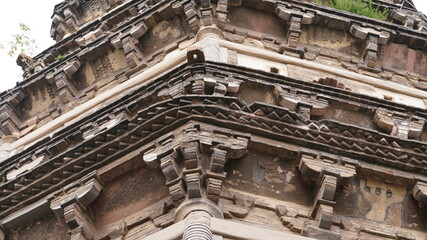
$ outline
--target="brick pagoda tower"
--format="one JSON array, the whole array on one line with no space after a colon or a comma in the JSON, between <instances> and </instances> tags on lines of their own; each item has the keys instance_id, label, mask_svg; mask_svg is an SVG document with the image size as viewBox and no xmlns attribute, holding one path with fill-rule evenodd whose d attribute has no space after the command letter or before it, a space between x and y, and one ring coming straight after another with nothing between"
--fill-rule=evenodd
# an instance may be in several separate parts
<instances>
[{"instance_id":1,"label":"brick pagoda tower","mask_svg":"<svg viewBox=\"0 0 427 240\"><path fill-rule=\"evenodd\" d=\"M243 240L308 239L348 240L427 239L427 86L427 20L412 5L411 1L389 0L374 0L372 6L388 10L388 21L382 21L335 9L307 0L66 0L56 6L52 18L51 36L58 42L33 58L22 54L17 61L24 71L24 80L0 95L0 230L0 240L63 240L140 240Z\"/></svg>"}]
</instances>

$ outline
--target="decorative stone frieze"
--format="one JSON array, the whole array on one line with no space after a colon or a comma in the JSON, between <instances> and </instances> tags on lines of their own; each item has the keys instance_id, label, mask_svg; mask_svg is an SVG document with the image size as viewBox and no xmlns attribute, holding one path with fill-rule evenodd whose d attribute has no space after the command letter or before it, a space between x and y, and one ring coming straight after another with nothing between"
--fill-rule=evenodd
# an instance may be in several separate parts
<instances>
[{"instance_id":1,"label":"decorative stone frieze","mask_svg":"<svg viewBox=\"0 0 427 240\"><path fill-rule=\"evenodd\" d=\"M144 61L143 58L143 54L139 47L137 46L138 42L139 41L134 38L129 36L122 38L122 45L125 52L126 61L128 65L131 69L136 67L141 63Z\"/></svg>"},{"instance_id":2,"label":"decorative stone frieze","mask_svg":"<svg viewBox=\"0 0 427 240\"><path fill-rule=\"evenodd\" d=\"M96 39L104 35L104 33L101 29L97 29L95 30L90 32L75 40L78 45L81 46L85 46Z\"/></svg>"}]
</instances>

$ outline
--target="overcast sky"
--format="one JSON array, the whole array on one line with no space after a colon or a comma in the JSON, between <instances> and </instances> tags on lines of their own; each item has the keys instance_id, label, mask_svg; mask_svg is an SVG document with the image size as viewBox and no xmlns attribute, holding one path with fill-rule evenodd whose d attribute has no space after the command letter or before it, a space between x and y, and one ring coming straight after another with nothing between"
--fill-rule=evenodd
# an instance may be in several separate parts
<instances>
[{"instance_id":1,"label":"overcast sky","mask_svg":"<svg viewBox=\"0 0 427 240\"><path fill-rule=\"evenodd\" d=\"M54 44L54 41L50 38L51 14L52 16L54 6L63 0L41 0L37 1L31 0L15 0L11 1L5 1L0 9L0 22L1 28L0 43L4 45L5 49L0 51L0 68L1 72L0 83L0 92L7 89L14 87L17 81L21 81L22 79L18 77L21 71L15 62L16 59L8 56L7 52L7 44L10 40L12 35L19 32L19 23L27 24L31 29L32 38L34 38L38 47L36 50L36 54ZM413 0L418 10L419 10L427 14L427 0Z\"/></svg>"}]
</instances>

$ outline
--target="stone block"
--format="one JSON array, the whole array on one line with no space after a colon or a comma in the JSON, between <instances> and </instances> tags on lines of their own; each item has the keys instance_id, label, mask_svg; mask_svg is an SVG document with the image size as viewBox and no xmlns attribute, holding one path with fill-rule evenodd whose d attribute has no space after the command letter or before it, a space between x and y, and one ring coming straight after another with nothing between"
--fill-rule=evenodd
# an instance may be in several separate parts
<instances>
[{"instance_id":1,"label":"stone block","mask_svg":"<svg viewBox=\"0 0 427 240\"><path fill-rule=\"evenodd\" d=\"M312 226L308 226L305 230L306 235L313 238L323 240L340 240L341 238L339 233L334 232L330 230L327 230Z\"/></svg>"}]
</instances>

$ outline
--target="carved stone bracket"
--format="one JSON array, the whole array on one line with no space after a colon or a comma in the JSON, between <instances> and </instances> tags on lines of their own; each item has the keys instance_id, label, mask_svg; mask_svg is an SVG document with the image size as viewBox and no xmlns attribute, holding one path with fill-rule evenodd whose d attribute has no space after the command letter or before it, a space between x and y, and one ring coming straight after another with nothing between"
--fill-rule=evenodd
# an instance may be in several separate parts
<instances>
[{"instance_id":1,"label":"carved stone bracket","mask_svg":"<svg viewBox=\"0 0 427 240\"><path fill-rule=\"evenodd\" d=\"M368 67L373 68L377 67L377 62L379 49L379 45L383 45L388 43L390 38L390 33L383 31L378 31L374 29L367 27L363 27L357 24L352 24L350 28L350 34L359 39L363 40L364 42L362 53L364 60Z\"/></svg>"},{"instance_id":2,"label":"carved stone bracket","mask_svg":"<svg viewBox=\"0 0 427 240\"><path fill-rule=\"evenodd\" d=\"M100 28L95 30L94 30L75 40L78 45L80 46L84 46L98 38L105 34L104 33Z\"/></svg>"},{"instance_id":3,"label":"carved stone bracket","mask_svg":"<svg viewBox=\"0 0 427 240\"><path fill-rule=\"evenodd\" d=\"M217 25L220 29L224 29L227 22L228 12L228 0L219 0L217 4L217 5L216 11Z\"/></svg>"},{"instance_id":4,"label":"carved stone bracket","mask_svg":"<svg viewBox=\"0 0 427 240\"><path fill-rule=\"evenodd\" d=\"M72 60L60 70L55 72L52 74L46 74L46 78L49 83L55 83L58 90L60 99L63 104L70 102L73 97L77 96L77 91L72 81L73 74L77 72L80 68L81 64L78 59Z\"/></svg>"},{"instance_id":5,"label":"carved stone bracket","mask_svg":"<svg viewBox=\"0 0 427 240\"><path fill-rule=\"evenodd\" d=\"M414 138L418 138L421 134L426 120L420 119L409 119L405 116L398 115L395 113L380 109L375 112L374 121L378 127L382 129L387 131L390 135L396 136L403 139Z\"/></svg>"},{"instance_id":6,"label":"carved stone bracket","mask_svg":"<svg viewBox=\"0 0 427 240\"><path fill-rule=\"evenodd\" d=\"M338 185L343 185L348 183L348 181L354 177L356 173L356 168L357 162L348 160L344 163L339 159L331 157L320 156L315 157L305 154L301 154L298 164L299 169L303 178L307 181L315 183L316 188L314 205L311 212L311 216L319 223L318 227L324 229L330 229L332 224L333 210L335 203L334 199L336 191Z\"/></svg>"},{"instance_id":7,"label":"carved stone bracket","mask_svg":"<svg viewBox=\"0 0 427 240\"><path fill-rule=\"evenodd\" d=\"M414 199L418 201L421 205L426 206L427 204L427 183L418 181L414 186L412 190L412 192Z\"/></svg>"},{"instance_id":8,"label":"carved stone bracket","mask_svg":"<svg viewBox=\"0 0 427 240\"><path fill-rule=\"evenodd\" d=\"M69 35L79 30L80 27L85 24L85 16L83 16L79 10L87 1L75 0L70 0L63 4L56 7L54 13L52 17L51 34L52 38L58 41L62 40ZM110 9L114 7L123 2L122 0L103 0L104 2Z\"/></svg>"},{"instance_id":9,"label":"carved stone bracket","mask_svg":"<svg viewBox=\"0 0 427 240\"><path fill-rule=\"evenodd\" d=\"M138 37L142 36L147 30L146 24L141 24L141 25L132 29L130 34L120 38L112 39L111 44L117 49L123 49L125 53L125 56L128 67L132 69L138 66L146 66L146 64L143 53L139 46Z\"/></svg>"},{"instance_id":10,"label":"carved stone bracket","mask_svg":"<svg viewBox=\"0 0 427 240\"><path fill-rule=\"evenodd\" d=\"M286 90L279 86L276 86L274 92L276 99L277 103L281 106L289 109L289 110L297 112L303 115L304 120L309 120L311 116L321 116L325 114L328 109L329 105L328 101L320 99L315 95L308 94L300 91L296 91L295 89Z\"/></svg>"},{"instance_id":11,"label":"carved stone bracket","mask_svg":"<svg viewBox=\"0 0 427 240\"><path fill-rule=\"evenodd\" d=\"M395 20L401 23L406 27L420 31L422 31L427 32L427 25L421 16L420 16L414 12L410 11L406 11L402 9L393 9L390 13L390 17Z\"/></svg>"},{"instance_id":12,"label":"carved stone bracket","mask_svg":"<svg viewBox=\"0 0 427 240\"><path fill-rule=\"evenodd\" d=\"M229 94L234 94L239 92L241 82L233 78L215 79L217 78L199 78L195 77L195 78L182 82L171 83L169 87L159 91L158 96L164 98L170 98L179 96L185 94L211 95L218 96L224 96L228 93Z\"/></svg>"},{"instance_id":13,"label":"carved stone bracket","mask_svg":"<svg viewBox=\"0 0 427 240\"><path fill-rule=\"evenodd\" d=\"M203 78L203 83L196 81L193 84L193 93L197 93L199 89L201 88L197 86L201 86L203 85L205 89L204 90L202 94L208 92L207 90L209 89L213 89L213 95L219 96L223 96L227 93L237 93L239 90L240 86L240 82L236 80L231 78L227 78L222 80L219 80L211 78ZM194 91L194 90L198 90L195 92Z\"/></svg>"},{"instance_id":14,"label":"carved stone bracket","mask_svg":"<svg viewBox=\"0 0 427 240\"><path fill-rule=\"evenodd\" d=\"M182 137L176 137L171 141L167 141L166 145L157 147L151 151L144 153L144 161L150 166L160 166L167 180L166 184L169 188L171 198L176 206L185 200L193 199L206 198L214 202L218 202L222 186L222 183L226 176L224 170L224 166L229 158L234 159L242 157L246 154L249 136L235 136L231 133L218 131L208 131L198 130L196 125L196 128L191 127L184 130Z\"/></svg>"},{"instance_id":15,"label":"carved stone bracket","mask_svg":"<svg viewBox=\"0 0 427 240\"><path fill-rule=\"evenodd\" d=\"M201 19L204 26L211 26L213 23L213 10L211 5L210 0L201 0L201 7L200 9Z\"/></svg>"},{"instance_id":16,"label":"carved stone bracket","mask_svg":"<svg viewBox=\"0 0 427 240\"><path fill-rule=\"evenodd\" d=\"M197 33L200 27L199 18L198 14L197 16L197 12L196 3L193 1L186 0L181 2L184 9L184 13L187 18L187 21L191 30L193 33ZM204 16L205 18L207 17L208 18L209 16L208 14L208 16Z\"/></svg>"},{"instance_id":17,"label":"carved stone bracket","mask_svg":"<svg viewBox=\"0 0 427 240\"><path fill-rule=\"evenodd\" d=\"M51 36L57 41L62 40L65 36L74 32L78 30L78 29L81 24L79 20L79 15L77 11L77 7L79 6L81 1L77 0L73 0L68 2L68 4L60 10L56 8L54 14L52 17Z\"/></svg>"},{"instance_id":18,"label":"carved stone bracket","mask_svg":"<svg viewBox=\"0 0 427 240\"><path fill-rule=\"evenodd\" d=\"M14 107L11 106L15 106L21 102L24 97L23 91L19 90L7 98L7 100L1 105L0 106L0 121L1 127L0 132L4 135L12 135L17 134L19 133L19 129L21 125L21 121Z\"/></svg>"},{"instance_id":19,"label":"carved stone bracket","mask_svg":"<svg viewBox=\"0 0 427 240\"><path fill-rule=\"evenodd\" d=\"M289 29L287 33L288 47L292 48L296 48L298 44L301 34L301 24L310 24L314 22L315 13L311 12L305 12L302 10L298 10L294 8L288 8L284 6L278 5L275 12L277 16L285 20L289 25Z\"/></svg>"},{"instance_id":20,"label":"carved stone bracket","mask_svg":"<svg viewBox=\"0 0 427 240\"><path fill-rule=\"evenodd\" d=\"M71 237L71 240L82 240L91 239L95 236L96 228L88 214L86 207L96 199L103 187L103 183L99 176L95 174L82 180L85 183L80 183L76 182L71 184L64 188L64 194L52 200L50 207L60 219L64 218L70 230L69 233Z\"/></svg>"},{"instance_id":21,"label":"carved stone bracket","mask_svg":"<svg viewBox=\"0 0 427 240\"><path fill-rule=\"evenodd\" d=\"M113 226L108 230L110 230L108 234L111 240L124 240L126 235L128 231L128 229L127 225L125 221L122 221L117 224Z\"/></svg>"}]
</instances>

